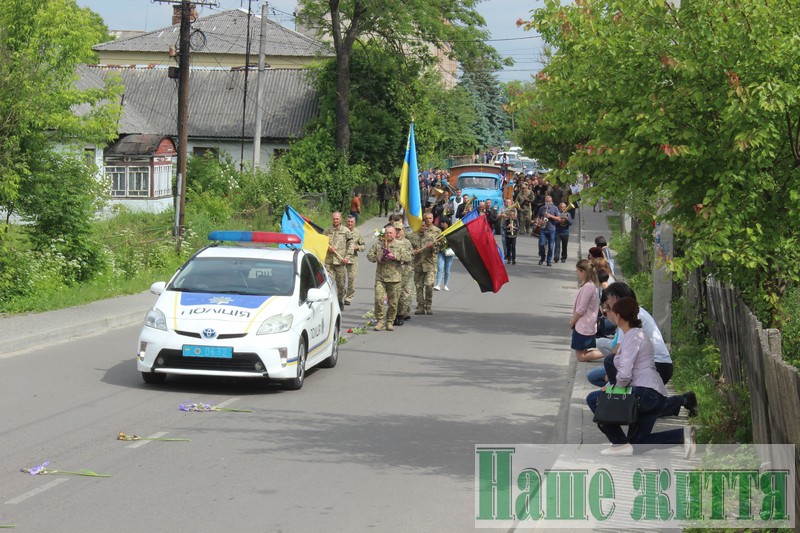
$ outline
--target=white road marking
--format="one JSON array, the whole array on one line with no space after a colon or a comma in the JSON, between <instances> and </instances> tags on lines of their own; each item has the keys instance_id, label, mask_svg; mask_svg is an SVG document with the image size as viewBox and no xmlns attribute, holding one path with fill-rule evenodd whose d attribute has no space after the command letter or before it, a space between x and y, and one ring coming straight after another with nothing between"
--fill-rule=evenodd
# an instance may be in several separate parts
<instances>
[{"instance_id":1,"label":"white road marking","mask_svg":"<svg viewBox=\"0 0 800 533\"><path fill-rule=\"evenodd\" d=\"M69 480L66 478L57 478L37 488L27 492L23 494L5 502L5 504L17 504L25 500L43 492L52 488L64 482Z\"/></svg>"},{"instance_id":2,"label":"white road marking","mask_svg":"<svg viewBox=\"0 0 800 533\"><path fill-rule=\"evenodd\" d=\"M241 399L242 398L231 398L227 400L215 405L217 407L226 407L235 402Z\"/></svg>"},{"instance_id":3,"label":"white road marking","mask_svg":"<svg viewBox=\"0 0 800 533\"><path fill-rule=\"evenodd\" d=\"M141 440L133 443L127 446L127 448L137 448L145 445L154 441L146 440ZM157 438L162 437L168 433L166 432L158 432L154 434L147 437L150 438Z\"/></svg>"}]
</instances>

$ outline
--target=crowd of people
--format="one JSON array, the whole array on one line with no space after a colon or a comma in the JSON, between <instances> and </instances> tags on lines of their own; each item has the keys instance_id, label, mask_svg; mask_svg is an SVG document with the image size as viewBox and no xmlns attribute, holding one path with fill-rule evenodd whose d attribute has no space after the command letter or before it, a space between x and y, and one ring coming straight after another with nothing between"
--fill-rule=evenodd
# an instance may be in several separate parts
<instances>
[{"instance_id":1,"label":"crowd of people","mask_svg":"<svg viewBox=\"0 0 800 533\"><path fill-rule=\"evenodd\" d=\"M572 318L569 323L572 334L571 346L579 362L603 361L603 365L587 371L587 381L599 388L587 396L587 405L594 414L597 410L600 396L608 393L610 387L630 387L638 406L638 418L625 432L619 424L598 423L598 427L612 445L600 453L607 455L632 455L635 450L633 445L654 444L683 444L687 458L695 451L695 428L691 426L653 433L653 428L658 418L678 415L682 406L693 418L697 413L697 401L695 393L690 391L679 395L669 396L665 387L673 376L673 365L669 350L653 317L637 303L635 292L625 283L614 279L606 238L599 236L589 251L588 258L579 260L576 266L579 289L574 302Z\"/></svg>"}]
</instances>

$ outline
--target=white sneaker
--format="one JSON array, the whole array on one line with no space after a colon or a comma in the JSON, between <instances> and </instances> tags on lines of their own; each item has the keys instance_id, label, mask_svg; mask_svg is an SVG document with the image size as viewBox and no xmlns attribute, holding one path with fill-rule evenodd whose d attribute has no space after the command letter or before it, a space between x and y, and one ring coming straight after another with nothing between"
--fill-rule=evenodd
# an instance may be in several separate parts
<instances>
[{"instance_id":1,"label":"white sneaker","mask_svg":"<svg viewBox=\"0 0 800 533\"><path fill-rule=\"evenodd\" d=\"M604 449L600 452L603 455L626 456L630 456L633 455L633 449L632 445L628 444L622 444L618 445L612 445L611 447Z\"/></svg>"},{"instance_id":2,"label":"white sneaker","mask_svg":"<svg viewBox=\"0 0 800 533\"><path fill-rule=\"evenodd\" d=\"M445 284L444 289L445 291L449 291L448 285L447 287Z\"/></svg>"},{"instance_id":3,"label":"white sneaker","mask_svg":"<svg viewBox=\"0 0 800 533\"><path fill-rule=\"evenodd\" d=\"M436 291L440 291L441 289L439 285L436 285L432 288Z\"/></svg>"},{"instance_id":4,"label":"white sneaker","mask_svg":"<svg viewBox=\"0 0 800 533\"><path fill-rule=\"evenodd\" d=\"M691 458L694 454L696 449L696 428L693 426L684 426L684 457L687 459Z\"/></svg>"}]
</instances>

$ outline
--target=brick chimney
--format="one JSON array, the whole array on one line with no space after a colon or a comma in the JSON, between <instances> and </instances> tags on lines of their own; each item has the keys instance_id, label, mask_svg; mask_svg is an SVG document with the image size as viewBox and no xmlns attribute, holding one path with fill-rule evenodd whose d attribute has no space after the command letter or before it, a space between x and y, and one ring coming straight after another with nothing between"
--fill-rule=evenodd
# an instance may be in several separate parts
<instances>
[{"instance_id":1,"label":"brick chimney","mask_svg":"<svg viewBox=\"0 0 800 533\"><path fill-rule=\"evenodd\" d=\"M181 22L181 3L173 5L172 25L179 25ZM192 22L196 21L198 17L195 4L191 4L191 8L190 19Z\"/></svg>"}]
</instances>

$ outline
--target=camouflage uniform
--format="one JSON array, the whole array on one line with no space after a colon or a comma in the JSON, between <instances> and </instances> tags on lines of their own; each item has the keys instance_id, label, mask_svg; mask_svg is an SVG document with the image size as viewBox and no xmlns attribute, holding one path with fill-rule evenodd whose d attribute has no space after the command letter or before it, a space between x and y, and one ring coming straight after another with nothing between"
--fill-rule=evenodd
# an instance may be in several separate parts
<instances>
[{"instance_id":1,"label":"camouflage uniform","mask_svg":"<svg viewBox=\"0 0 800 533\"><path fill-rule=\"evenodd\" d=\"M415 291L414 286L413 248L411 242L406 236L394 239L407 248L408 254L413 258L403 263L403 270L400 288L400 295L398 305L398 316L404 318L410 315L411 302Z\"/></svg>"},{"instance_id":2,"label":"camouflage uniform","mask_svg":"<svg viewBox=\"0 0 800 533\"><path fill-rule=\"evenodd\" d=\"M409 237L413 247L418 250L432 243L434 244L414 256L414 277L417 293L417 309L414 314L432 314L432 297L438 263L438 253L444 246L444 240L440 240L441 230L433 226L427 229L423 226Z\"/></svg>"},{"instance_id":3,"label":"camouflage uniform","mask_svg":"<svg viewBox=\"0 0 800 533\"><path fill-rule=\"evenodd\" d=\"M531 228L532 210L532 205L534 198L533 193L529 187L524 187L520 192L518 196L518 201L520 205L520 216L519 214L521 231L525 233L529 233Z\"/></svg>"},{"instance_id":4,"label":"camouflage uniform","mask_svg":"<svg viewBox=\"0 0 800 533\"><path fill-rule=\"evenodd\" d=\"M365 242L363 237L359 230L354 227L351 231L353 238L353 254L347 259L351 262L346 265L347 279L347 290L344 300L346 304L351 303L354 297L356 280L358 276L359 267L358 264L358 252L365 252Z\"/></svg>"},{"instance_id":5,"label":"camouflage uniform","mask_svg":"<svg viewBox=\"0 0 800 533\"><path fill-rule=\"evenodd\" d=\"M412 258L409 249L396 240L392 241L388 246L384 246L384 239L378 239L373 245L367 255L368 261L377 263L375 283L375 316L379 324L384 323L388 325L392 325L397 315L397 306L399 295L399 288L402 277L402 261L410 262ZM384 308L384 298L388 298L388 310Z\"/></svg>"},{"instance_id":6,"label":"camouflage uniform","mask_svg":"<svg viewBox=\"0 0 800 533\"><path fill-rule=\"evenodd\" d=\"M325 266L334 278L337 288L337 294L340 305L343 309L345 297L347 278L346 264L342 260L353 255L354 245L354 240L351 231L342 224L337 228L330 226L323 233L329 237L329 245L335 249L338 254L328 251L325 262Z\"/></svg>"}]
</instances>

